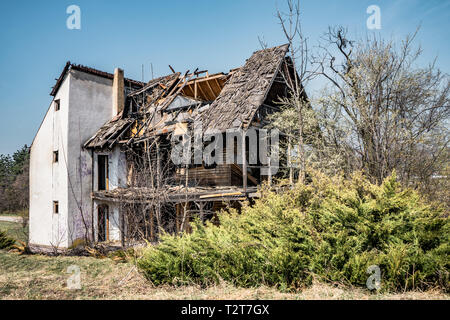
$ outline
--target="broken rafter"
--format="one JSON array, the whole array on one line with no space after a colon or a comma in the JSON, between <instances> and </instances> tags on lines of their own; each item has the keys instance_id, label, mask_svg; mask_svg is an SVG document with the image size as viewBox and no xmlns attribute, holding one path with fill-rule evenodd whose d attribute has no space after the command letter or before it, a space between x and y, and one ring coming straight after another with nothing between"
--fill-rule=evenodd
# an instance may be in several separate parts
<instances>
[{"instance_id":1,"label":"broken rafter","mask_svg":"<svg viewBox=\"0 0 450 320\"><path fill-rule=\"evenodd\" d=\"M206 83L208 87L211 92L212 99L210 100L216 100L214 99L218 96L217 95L212 88L209 81L206 81Z\"/></svg>"}]
</instances>

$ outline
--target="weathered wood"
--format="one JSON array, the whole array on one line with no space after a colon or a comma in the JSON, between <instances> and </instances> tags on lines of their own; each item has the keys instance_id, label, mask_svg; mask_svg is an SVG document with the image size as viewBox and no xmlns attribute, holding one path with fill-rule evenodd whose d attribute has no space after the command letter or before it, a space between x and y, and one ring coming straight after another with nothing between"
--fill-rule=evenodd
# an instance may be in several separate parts
<instances>
[{"instance_id":1,"label":"weathered wood","mask_svg":"<svg viewBox=\"0 0 450 320\"><path fill-rule=\"evenodd\" d=\"M246 131L242 132L242 162L243 170L242 168L243 174L243 187L245 193L247 190L247 170L246 143Z\"/></svg>"},{"instance_id":2,"label":"weathered wood","mask_svg":"<svg viewBox=\"0 0 450 320\"><path fill-rule=\"evenodd\" d=\"M206 131L211 130L215 130L224 131L231 128L240 128L243 123L245 128L251 121L258 108L263 104L287 52L289 45L283 45L277 47L261 50L254 53L247 61L245 65L233 73L225 86L206 112L202 116L203 126ZM242 123L238 123L237 118Z\"/></svg>"},{"instance_id":3,"label":"weathered wood","mask_svg":"<svg viewBox=\"0 0 450 320\"><path fill-rule=\"evenodd\" d=\"M150 209L150 237L151 241L154 241L155 240L154 229L154 213L153 209Z\"/></svg>"},{"instance_id":4,"label":"weathered wood","mask_svg":"<svg viewBox=\"0 0 450 320\"><path fill-rule=\"evenodd\" d=\"M230 192L228 193L212 194L208 195L204 195L199 197L201 199L211 198L227 196L236 195L242 195L242 192Z\"/></svg>"},{"instance_id":5,"label":"weathered wood","mask_svg":"<svg viewBox=\"0 0 450 320\"><path fill-rule=\"evenodd\" d=\"M197 82L194 82L194 97L196 100L198 96L197 92L198 94L197 89L197 85L198 87Z\"/></svg>"},{"instance_id":6,"label":"weathered wood","mask_svg":"<svg viewBox=\"0 0 450 320\"><path fill-rule=\"evenodd\" d=\"M180 231L180 212L181 204L177 204L175 205L176 209L176 232L179 233Z\"/></svg>"},{"instance_id":7,"label":"weathered wood","mask_svg":"<svg viewBox=\"0 0 450 320\"><path fill-rule=\"evenodd\" d=\"M210 100L203 90L200 84L200 83L197 82L197 87L200 92L200 93L205 100Z\"/></svg>"},{"instance_id":8,"label":"weathered wood","mask_svg":"<svg viewBox=\"0 0 450 320\"><path fill-rule=\"evenodd\" d=\"M119 209L120 223L120 227L121 233L120 231L121 238L121 244L122 248L125 248L125 224L124 213Z\"/></svg>"},{"instance_id":9,"label":"weathered wood","mask_svg":"<svg viewBox=\"0 0 450 320\"><path fill-rule=\"evenodd\" d=\"M211 92L211 95L212 99L210 100L215 100L217 97L217 95L212 88L209 82L210 81L206 81L207 86Z\"/></svg>"}]
</instances>

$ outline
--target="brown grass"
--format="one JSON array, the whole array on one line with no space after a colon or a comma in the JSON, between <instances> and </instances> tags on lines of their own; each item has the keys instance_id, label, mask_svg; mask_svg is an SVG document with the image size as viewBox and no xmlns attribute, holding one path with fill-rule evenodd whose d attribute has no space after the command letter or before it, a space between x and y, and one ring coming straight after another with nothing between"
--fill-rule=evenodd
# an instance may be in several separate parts
<instances>
[{"instance_id":1,"label":"brown grass","mask_svg":"<svg viewBox=\"0 0 450 320\"><path fill-rule=\"evenodd\" d=\"M139 274L133 264L127 263L117 263L108 258L100 259L89 257L52 257L40 255L22 255L0 251L0 299L150 299L154 300L165 299L239 299L292 299L296 300L311 299L449 299L449 295L438 291L418 292L410 292L398 294L372 294L365 289L340 287L318 282L298 293L283 293L273 288L263 287L247 289L234 287L225 283L203 289L196 286L175 287L171 286L154 287ZM66 283L69 276L66 272L68 267L74 264L81 268L81 276L82 290L74 290L68 289Z\"/></svg>"},{"instance_id":2,"label":"brown grass","mask_svg":"<svg viewBox=\"0 0 450 320\"><path fill-rule=\"evenodd\" d=\"M91 257L68 257L63 256L53 257L42 255L21 255L0 250L0 299L121 299L148 299L155 300L190 299L194 300L213 299L247 300L268 299L310 300L325 299L427 299L449 299L450 295L434 290L426 292L409 292L397 294L373 294L366 290L359 288L350 288L343 286L335 286L317 281L310 287L296 293L284 293L269 287L249 288L237 288L224 282L218 285L202 288L193 285L180 287L168 286L155 287L144 278L132 263L119 263L108 258L102 259ZM67 279L71 276L67 272L67 268L72 265L78 265L81 270L81 280L82 290L72 290L67 288ZM25 240L27 234L20 223L0 222L0 230L4 230L11 236L17 239Z\"/></svg>"}]
</instances>

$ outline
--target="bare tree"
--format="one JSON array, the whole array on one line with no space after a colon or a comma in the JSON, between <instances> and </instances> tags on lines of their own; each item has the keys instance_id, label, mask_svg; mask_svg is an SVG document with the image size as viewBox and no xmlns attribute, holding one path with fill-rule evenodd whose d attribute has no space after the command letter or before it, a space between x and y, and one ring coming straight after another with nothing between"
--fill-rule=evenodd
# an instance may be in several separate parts
<instances>
[{"instance_id":1,"label":"bare tree","mask_svg":"<svg viewBox=\"0 0 450 320\"><path fill-rule=\"evenodd\" d=\"M305 154L304 131L305 124L304 117L304 113L309 103L307 99L304 87L314 74L309 71L310 62L307 39L303 34L301 22L300 0L287 0L287 11L284 12L277 8L277 16L285 37L289 45L289 58L285 60L283 67L285 71L280 73L288 87L290 92L290 97L282 99L281 103L286 109L293 108L297 111L297 116L298 122L295 136L288 133L288 157L291 158L292 154L291 150L293 141L297 141L298 146L299 182L303 184L305 177ZM292 183L293 178L293 172L291 167L289 174Z\"/></svg>"},{"instance_id":2,"label":"bare tree","mask_svg":"<svg viewBox=\"0 0 450 320\"><path fill-rule=\"evenodd\" d=\"M129 188L126 194L120 195L120 210L123 221L119 224L127 242L138 241L142 240L155 241L162 230L169 231L174 231L174 208L168 201L169 186L172 182L174 169L171 161L161 161L169 156L164 151L171 150L166 146L162 146L163 143L169 143L161 137L157 136L146 141L139 146L130 146L126 152L128 160L128 184Z\"/></svg>"},{"instance_id":3,"label":"bare tree","mask_svg":"<svg viewBox=\"0 0 450 320\"><path fill-rule=\"evenodd\" d=\"M321 98L321 104L328 112L322 114L330 123L334 123L335 128L324 127L324 133L328 132L328 145L333 145L347 154L348 165L347 169L362 169L375 181L379 182L395 169L404 183L416 186L428 183L442 172L444 165L448 160L448 121L450 112L449 103L450 82L448 76L440 72L433 62L426 67L417 67L417 60L422 52L421 47L413 49L413 41L417 33L407 37L397 46L393 40L385 41L373 36L357 42L350 41L344 28L330 28L325 38L326 43L320 46L320 54L313 59L317 73L325 77L332 86L333 90ZM346 134L334 130L339 128L344 129Z\"/></svg>"}]
</instances>

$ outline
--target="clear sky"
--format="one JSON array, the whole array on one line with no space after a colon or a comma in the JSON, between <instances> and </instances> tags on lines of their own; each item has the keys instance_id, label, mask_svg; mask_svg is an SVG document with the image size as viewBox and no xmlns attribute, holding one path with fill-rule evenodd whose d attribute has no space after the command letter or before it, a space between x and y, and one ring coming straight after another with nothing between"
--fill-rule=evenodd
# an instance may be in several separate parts
<instances>
[{"instance_id":1,"label":"clear sky","mask_svg":"<svg viewBox=\"0 0 450 320\"><path fill-rule=\"evenodd\" d=\"M264 37L269 46L285 43L275 15L276 7L285 8L285 0L167 0L161 1L145 0L57 0L23 1L0 1L0 154L12 153L25 144L30 144L51 101L49 94L66 61L85 65L112 73L115 67L124 68L126 77L141 80L141 70L144 63L144 81L150 80L150 63L152 63L155 77L170 73L169 64L179 71L198 68L207 69L211 72L227 71L243 64L253 51L260 49L258 36ZM302 0L302 20L304 31L312 48L329 26L341 25L346 26L351 34L361 36L375 32L387 38L399 39L422 25L417 42L424 47L423 63L429 62L438 55L437 65L446 73L450 73L450 0ZM381 31L374 31L366 29L367 7L375 4L381 8ZM67 15L66 8L73 3L81 8L81 30L69 30L66 26Z\"/></svg>"}]
</instances>

